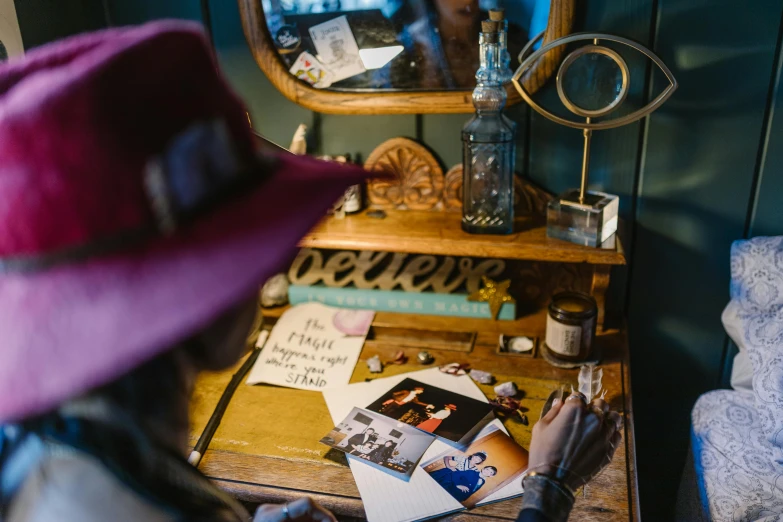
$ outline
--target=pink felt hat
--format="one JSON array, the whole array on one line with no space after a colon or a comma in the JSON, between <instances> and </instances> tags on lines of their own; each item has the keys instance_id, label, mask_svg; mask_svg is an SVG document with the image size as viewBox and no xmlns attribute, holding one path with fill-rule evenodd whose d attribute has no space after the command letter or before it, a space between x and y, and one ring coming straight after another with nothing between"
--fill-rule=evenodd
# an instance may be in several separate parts
<instances>
[{"instance_id":1,"label":"pink felt hat","mask_svg":"<svg viewBox=\"0 0 783 522\"><path fill-rule=\"evenodd\" d=\"M68 399L114 379L172 346L256 291L259 285L288 262L299 240L348 186L364 179L364 170L287 155L272 156L256 154L244 107L217 72L207 43L197 24L167 21L79 36L29 52L24 59L0 65L0 424L48 411Z\"/></svg>"}]
</instances>

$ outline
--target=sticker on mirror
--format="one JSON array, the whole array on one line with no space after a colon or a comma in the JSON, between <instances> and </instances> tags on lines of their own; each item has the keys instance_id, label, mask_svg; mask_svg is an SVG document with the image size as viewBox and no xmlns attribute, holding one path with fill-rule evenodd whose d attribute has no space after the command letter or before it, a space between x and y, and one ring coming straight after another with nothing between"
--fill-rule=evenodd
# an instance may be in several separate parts
<instances>
[{"instance_id":1,"label":"sticker on mirror","mask_svg":"<svg viewBox=\"0 0 783 522\"><path fill-rule=\"evenodd\" d=\"M296 26L294 25L283 25L277 32L275 36L275 43L281 53L286 52L293 52L301 45L301 37Z\"/></svg>"}]
</instances>

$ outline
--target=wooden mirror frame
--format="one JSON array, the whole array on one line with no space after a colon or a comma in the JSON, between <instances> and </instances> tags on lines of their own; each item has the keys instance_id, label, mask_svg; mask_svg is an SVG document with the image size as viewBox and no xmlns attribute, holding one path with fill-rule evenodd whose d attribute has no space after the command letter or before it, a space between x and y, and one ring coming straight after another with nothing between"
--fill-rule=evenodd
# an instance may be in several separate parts
<instances>
[{"instance_id":1,"label":"wooden mirror frame","mask_svg":"<svg viewBox=\"0 0 783 522\"><path fill-rule=\"evenodd\" d=\"M368 93L364 92L340 92L313 88L290 74L279 55L268 30L262 6L262 0L238 0L243 29L249 46L256 62L275 87L288 99L306 108L320 113L339 114L414 114L437 113L469 113L474 111L471 90L387 92ZM571 33L574 18L575 0L552 0L547 27L544 34L544 44ZM546 54L528 71L523 81L528 92L535 92L552 76L558 67L566 49L561 47ZM522 100L512 83L505 86L508 97L507 105L517 104Z\"/></svg>"}]
</instances>

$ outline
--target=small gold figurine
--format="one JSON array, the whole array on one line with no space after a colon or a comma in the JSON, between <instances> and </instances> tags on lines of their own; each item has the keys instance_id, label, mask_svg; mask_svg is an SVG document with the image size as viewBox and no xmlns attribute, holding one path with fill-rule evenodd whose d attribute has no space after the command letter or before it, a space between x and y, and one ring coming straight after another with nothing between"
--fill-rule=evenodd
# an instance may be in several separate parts
<instances>
[{"instance_id":1,"label":"small gold figurine","mask_svg":"<svg viewBox=\"0 0 783 522\"><path fill-rule=\"evenodd\" d=\"M507 280L500 282L496 282L483 275L482 280L484 287L468 296L468 301L487 302L489 305L492 318L496 320L503 303L515 303L515 299L507 292L511 281Z\"/></svg>"}]
</instances>

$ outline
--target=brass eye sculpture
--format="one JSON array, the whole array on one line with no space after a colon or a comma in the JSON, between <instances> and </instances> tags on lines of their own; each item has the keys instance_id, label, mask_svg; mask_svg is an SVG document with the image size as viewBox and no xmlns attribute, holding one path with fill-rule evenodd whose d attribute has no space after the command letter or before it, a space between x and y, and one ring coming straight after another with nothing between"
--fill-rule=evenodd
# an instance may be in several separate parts
<instances>
[{"instance_id":1,"label":"brass eye sculpture","mask_svg":"<svg viewBox=\"0 0 783 522\"><path fill-rule=\"evenodd\" d=\"M520 64L512 79L514 86L521 96L535 111L554 122L583 131L584 145L580 201L584 201L587 184L587 176L589 161L589 151L592 131L619 127L636 121L650 114L662 105L674 92L678 86L677 82L671 72L659 57L641 44L628 39L612 35L596 33L578 33L554 40L531 53L533 45L543 38L543 32L528 42L520 53L519 58ZM618 89L613 100L602 107L589 109L579 105L570 98L564 86L564 79L570 67L580 58L587 55L596 55L608 58L619 71L621 78ZM630 74L625 60L615 51L601 44L601 40L625 45L644 54L658 66L669 81L669 85L648 105L624 116L606 121L596 122L592 119L605 116L619 108L625 100L629 90ZM538 60L551 50L557 47L580 41L592 42L573 51L564 59L557 74L556 85L559 98L565 107L572 113L586 119L583 121L572 121L549 112L534 101L523 85L526 73Z\"/></svg>"}]
</instances>

